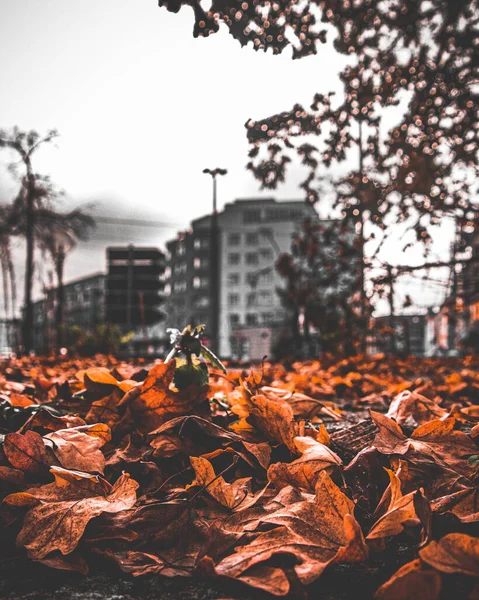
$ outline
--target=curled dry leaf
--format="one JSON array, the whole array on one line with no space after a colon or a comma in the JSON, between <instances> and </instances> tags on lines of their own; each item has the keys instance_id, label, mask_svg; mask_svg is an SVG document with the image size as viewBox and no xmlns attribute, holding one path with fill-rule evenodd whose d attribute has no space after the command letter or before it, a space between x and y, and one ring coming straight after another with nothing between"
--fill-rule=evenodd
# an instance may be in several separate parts
<instances>
[{"instance_id":1,"label":"curled dry leaf","mask_svg":"<svg viewBox=\"0 0 479 600\"><path fill-rule=\"evenodd\" d=\"M390 485L385 492L379 506L384 506L386 497L390 502L385 513L381 515L372 527L366 538L369 540L379 539L399 534L403 531L405 525L411 524L414 525L418 523L415 507L414 499L416 492L411 492L403 496L401 490L401 484L397 475L391 471L387 470L390 477Z\"/></svg>"},{"instance_id":2,"label":"curled dry leaf","mask_svg":"<svg viewBox=\"0 0 479 600\"><path fill-rule=\"evenodd\" d=\"M236 548L236 552L222 560L215 568L219 574L231 577L243 577L253 567L260 565L277 555L289 554L296 558L297 563L293 567L299 580L304 584L308 584L315 580L337 556L343 561L350 560L363 560L367 553L356 523L352 514L355 506L332 481L325 471L320 471L316 485L316 496L306 495L307 499L288 504L269 514L259 517L257 524L276 525L275 529L259 534L250 544ZM263 582L263 589L268 589L267 582ZM275 589L269 589L273 594Z\"/></svg>"},{"instance_id":3,"label":"curled dry leaf","mask_svg":"<svg viewBox=\"0 0 479 600\"><path fill-rule=\"evenodd\" d=\"M197 485L203 487L206 493L223 506L229 509L239 508L243 503L247 503L251 494L250 483L252 478L245 478L234 481L228 484L221 475L217 476L210 461L202 457L190 457L191 464L195 472L196 478L192 485Z\"/></svg>"},{"instance_id":4,"label":"curled dry leaf","mask_svg":"<svg viewBox=\"0 0 479 600\"><path fill-rule=\"evenodd\" d=\"M433 500L431 506L433 511L441 514L446 513L452 513L464 523L471 523L479 521L479 490L477 486L473 486Z\"/></svg>"},{"instance_id":5,"label":"curled dry leaf","mask_svg":"<svg viewBox=\"0 0 479 600\"><path fill-rule=\"evenodd\" d=\"M53 445L53 452L62 466L67 469L88 472L96 472L103 473L105 465L105 458L100 448L104 443L106 433L100 425L101 432L101 436L90 435L75 428L59 430L45 436L45 439L51 441ZM95 426L89 429L88 427L82 431L91 431L95 432Z\"/></svg>"},{"instance_id":6,"label":"curled dry leaf","mask_svg":"<svg viewBox=\"0 0 479 600\"><path fill-rule=\"evenodd\" d=\"M430 568L425 567L419 558L404 565L384 584L378 589L375 595L375 600L439 600L441 589L441 577L437 572Z\"/></svg>"},{"instance_id":7,"label":"curled dry leaf","mask_svg":"<svg viewBox=\"0 0 479 600\"><path fill-rule=\"evenodd\" d=\"M303 455L299 458L289 463L275 463L270 466L268 470L268 480L279 489L285 485L289 485L309 491L314 492L319 473L320 471L325 470L329 472L342 464L341 459L331 450L326 446L309 437L296 437L294 440L297 451Z\"/></svg>"},{"instance_id":8,"label":"curled dry leaf","mask_svg":"<svg viewBox=\"0 0 479 600\"><path fill-rule=\"evenodd\" d=\"M399 393L392 402L387 413L388 417L393 418L401 425L406 423L415 425L415 426L423 424L432 420L445 418L448 414L447 410L441 407L435 402L416 392L408 390Z\"/></svg>"},{"instance_id":9,"label":"curled dry leaf","mask_svg":"<svg viewBox=\"0 0 479 600\"><path fill-rule=\"evenodd\" d=\"M285 444L292 453L296 454L297 450L294 440L296 433L293 411L289 404L285 401L278 398L273 399L260 394L256 394L246 399L248 414L247 421L258 431L262 433L266 439L275 444Z\"/></svg>"},{"instance_id":10,"label":"curled dry leaf","mask_svg":"<svg viewBox=\"0 0 479 600\"><path fill-rule=\"evenodd\" d=\"M294 416L306 419L312 419L319 414L326 415L336 420L342 420L342 413L335 403L331 401L321 400L313 398L305 394L268 386L263 386L259 389L262 394L273 399L278 398L288 402L292 409Z\"/></svg>"},{"instance_id":11,"label":"curled dry leaf","mask_svg":"<svg viewBox=\"0 0 479 600\"><path fill-rule=\"evenodd\" d=\"M3 500L12 505L34 505L26 514L22 528L17 538L17 545L25 547L32 559L42 559L52 552L58 551L65 555L73 552L82 536L89 521L104 512L114 513L130 509L135 503L138 483L125 474L120 477L113 487L101 478L73 472L62 469L54 469L55 482L39 488L31 488L24 493L12 494Z\"/></svg>"},{"instance_id":12,"label":"curled dry leaf","mask_svg":"<svg viewBox=\"0 0 479 600\"><path fill-rule=\"evenodd\" d=\"M87 575L89 571L88 565L82 557L74 553L64 557L61 553L54 553L44 558L35 560L38 562L52 568L69 571L75 571L83 575Z\"/></svg>"},{"instance_id":13,"label":"curled dry leaf","mask_svg":"<svg viewBox=\"0 0 479 600\"><path fill-rule=\"evenodd\" d=\"M445 536L438 541L433 541L419 552L421 560L437 570L449 574L458 573L475 577L479 577L479 538L459 533L452 533Z\"/></svg>"},{"instance_id":14,"label":"curled dry leaf","mask_svg":"<svg viewBox=\"0 0 479 600\"><path fill-rule=\"evenodd\" d=\"M163 549L154 554L149 552L133 551L115 552L108 550L102 553L107 557L113 559L123 571L132 575L135 577L143 575L160 574L167 577L189 576L194 568L197 551L190 554L185 554L180 550L173 548L169 549Z\"/></svg>"},{"instance_id":15,"label":"curled dry leaf","mask_svg":"<svg viewBox=\"0 0 479 600\"><path fill-rule=\"evenodd\" d=\"M415 464L426 467L432 464L442 467L447 470L452 470L461 475L468 477L472 476L473 470L468 464L466 458L477 450L474 441L466 434L460 431L454 430L455 418L431 421L417 428L412 434L410 438L406 437L397 423L385 415L371 411L371 416L379 428L379 432L374 441L375 446L382 454L396 454L403 455Z\"/></svg>"},{"instance_id":16,"label":"curled dry leaf","mask_svg":"<svg viewBox=\"0 0 479 600\"><path fill-rule=\"evenodd\" d=\"M138 396L133 398L130 403L130 409L133 417L140 431L144 433L148 433L156 429L161 425L169 420L179 416L194 414L205 401L207 387L190 386L178 393L169 388L173 380L175 369L175 361L158 364L153 367L142 385Z\"/></svg>"}]
</instances>

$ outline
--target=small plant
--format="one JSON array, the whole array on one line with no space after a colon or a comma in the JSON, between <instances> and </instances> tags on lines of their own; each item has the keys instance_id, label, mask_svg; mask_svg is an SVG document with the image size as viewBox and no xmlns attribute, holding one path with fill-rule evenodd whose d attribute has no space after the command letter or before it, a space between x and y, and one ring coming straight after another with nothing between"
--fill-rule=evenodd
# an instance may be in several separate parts
<instances>
[{"instance_id":1,"label":"small plant","mask_svg":"<svg viewBox=\"0 0 479 600\"><path fill-rule=\"evenodd\" d=\"M218 357L202 343L201 338L204 333L205 325L200 325L193 328L189 325L181 331L173 328L166 329L170 334L170 342L173 346L165 360L166 364L175 357L177 366L175 373L174 382L179 391L193 384L203 386L208 384L208 370L205 363L198 358L202 357L207 360L215 367L226 373L226 369ZM183 355L183 359L182 357L176 355Z\"/></svg>"}]
</instances>

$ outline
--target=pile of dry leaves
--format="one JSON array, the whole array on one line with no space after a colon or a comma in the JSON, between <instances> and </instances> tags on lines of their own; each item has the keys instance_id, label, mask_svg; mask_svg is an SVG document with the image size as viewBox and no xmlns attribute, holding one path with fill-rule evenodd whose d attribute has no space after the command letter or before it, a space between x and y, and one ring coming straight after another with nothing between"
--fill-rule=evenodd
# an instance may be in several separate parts
<instances>
[{"instance_id":1,"label":"pile of dry leaves","mask_svg":"<svg viewBox=\"0 0 479 600\"><path fill-rule=\"evenodd\" d=\"M169 576L205 575L232 578L280 597L294 593L318 579L329 566L347 563L369 564L376 556L389 553L398 539L413 550L414 560L404 565L375 592L378 599L440 598L449 578L456 578L468 598L479 598L479 504L477 487L479 458L479 360L429 359L403 361L378 356L331 363L266 364L253 372L231 368L225 377L214 370L208 386L191 385L179 390L174 385L175 361L145 366L120 363L111 358L56 364L20 360L2 365L0 376L0 411L1 557L26 556L54 568L85 572L98 554L135 576L154 573ZM355 415L368 417L360 423Z\"/></svg>"}]
</instances>

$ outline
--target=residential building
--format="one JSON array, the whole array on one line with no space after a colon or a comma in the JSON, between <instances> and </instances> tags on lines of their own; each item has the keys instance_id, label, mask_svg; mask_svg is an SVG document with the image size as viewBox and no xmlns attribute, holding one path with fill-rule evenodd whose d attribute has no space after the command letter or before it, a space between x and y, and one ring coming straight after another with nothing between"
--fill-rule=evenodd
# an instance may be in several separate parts
<instances>
[{"instance_id":1,"label":"residential building","mask_svg":"<svg viewBox=\"0 0 479 600\"><path fill-rule=\"evenodd\" d=\"M276 291L284 282L275 269L275 261L281 253L290 251L292 235L306 217L318 218L314 208L302 201L278 201L273 198L261 199L239 199L227 204L218 215L219 235L219 353L222 358L237 358L260 360L265 355L271 356L276 340L284 328L286 315ZM210 232L211 216L206 216L192 222L190 230L181 233L167 244L168 254L165 276L165 292L168 297L165 309L169 326L180 328L190 323L194 325L204 323L207 331L212 321L210 274Z\"/></svg>"},{"instance_id":2,"label":"residential building","mask_svg":"<svg viewBox=\"0 0 479 600\"><path fill-rule=\"evenodd\" d=\"M162 278L165 268L165 254L156 248L148 247L135 247L132 245L123 247L107 247L107 268L105 309L107 322L117 324L125 331L130 331L139 327L145 328L163 320L164 314L158 309L163 301L162 291L164 286Z\"/></svg>"},{"instance_id":3,"label":"residential building","mask_svg":"<svg viewBox=\"0 0 479 600\"><path fill-rule=\"evenodd\" d=\"M177 237L166 244L167 250L167 264L164 275L165 286L164 291L166 298L165 309L167 327L181 329L188 324L195 325L204 324L208 333L212 321L210 285L210 215L191 222L191 230L179 233Z\"/></svg>"}]
</instances>

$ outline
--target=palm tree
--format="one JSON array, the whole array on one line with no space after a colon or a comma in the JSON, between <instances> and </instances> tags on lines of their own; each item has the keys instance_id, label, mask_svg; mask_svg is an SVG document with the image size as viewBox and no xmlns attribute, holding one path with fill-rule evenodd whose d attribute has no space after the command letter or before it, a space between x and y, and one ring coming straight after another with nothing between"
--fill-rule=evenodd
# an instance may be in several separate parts
<instances>
[{"instance_id":1,"label":"palm tree","mask_svg":"<svg viewBox=\"0 0 479 600\"><path fill-rule=\"evenodd\" d=\"M34 251L35 207L45 199L42 189L38 189L39 175L34 171L32 163L32 156L43 145L51 142L59 135L55 130L51 130L43 137L34 130L27 132L15 127L9 132L0 129L0 148L6 148L15 152L25 170L19 195L24 201L23 207L25 219L24 233L27 245L26 260L23 332L23 345L26 352L32 350L33 334L33 314L32 295L34 264ZM19 164L13 163L9 166L13 172Z\"/></svg>"},{"instance_id":2,"label":"palm tree","mask_svg":"<svg viewBox=\"0 0 479 600\"><path fill-rule=\"evenodd\" d=\"M41 249L49 254L53 262L56 276L56 308L55 315L56 345L58 350L63 344L64 298L64 264L66 256L77 244L78 240L86 240L90 231L95 225L94 219L79 209L63 214L47 209L40 209L36 215L36 238Z\"/></svg>"}]
</instances>

